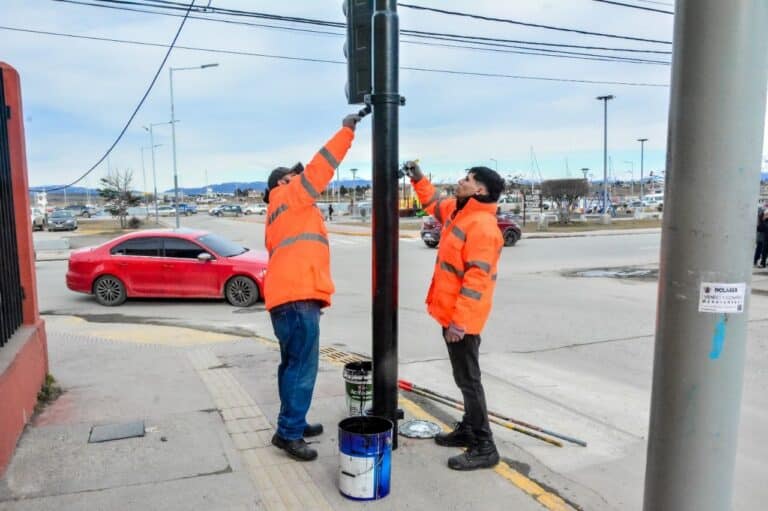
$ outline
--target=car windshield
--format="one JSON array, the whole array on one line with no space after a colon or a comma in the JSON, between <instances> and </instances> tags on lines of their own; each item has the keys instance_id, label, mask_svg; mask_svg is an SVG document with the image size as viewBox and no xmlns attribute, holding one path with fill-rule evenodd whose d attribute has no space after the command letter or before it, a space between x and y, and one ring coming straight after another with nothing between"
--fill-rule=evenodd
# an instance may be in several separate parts
<instances>
[{"instance_id":1,"label":"car windshield","mask_svg":"<svg viewBox=\"0 0 768 511\"><path fill-rule=\"evenodd\" d=\"M73 215L70 211L66 211L60 210L58 211L54 211L52 214L52 218L68 218L73 216Z\"/></svg>"},{"instance_id":2,"label":"car windshield","mask_svg":"<svg viewBox=\"0 0 768 511\"><path fill-rule=\"evenodd\" d=\"M214 234L207 234L197 238L197 241L207 246L217 254L223 257L231 257L245 253L249 250L231 241Z\"/></svg>"}]
</instances>

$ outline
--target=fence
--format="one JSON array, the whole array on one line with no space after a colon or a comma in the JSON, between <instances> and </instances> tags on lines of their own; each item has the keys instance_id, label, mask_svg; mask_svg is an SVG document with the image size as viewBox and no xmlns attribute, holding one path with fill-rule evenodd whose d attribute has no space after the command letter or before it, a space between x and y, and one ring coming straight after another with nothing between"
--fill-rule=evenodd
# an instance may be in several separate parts
<instances>
[{"instance_id":1,"label":"fence","mask_svg":"<svg viewBox=\"0 0 768 511\"><path fill-rule=\"evenodd\" d=\"M20 279L13 195L10 159L10 144L7 121L13 113L6 105L2 69L0 69L0 348L5 344L21 325L23 320L22 309L23 292Z\"/></svg>"}]
</instances>

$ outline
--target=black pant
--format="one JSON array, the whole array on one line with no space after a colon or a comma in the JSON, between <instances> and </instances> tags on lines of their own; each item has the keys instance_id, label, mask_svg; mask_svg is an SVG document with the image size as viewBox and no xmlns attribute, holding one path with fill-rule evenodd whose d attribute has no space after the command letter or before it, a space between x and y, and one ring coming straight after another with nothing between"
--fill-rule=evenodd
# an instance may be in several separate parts
<instances>
[{"instance_id":1,"label":"black pant","mask_svg":"<svg viewBox=\"0 0 768 511\"><path fill-rule=\"evenodd\" d=\"M766 266L766 259L768 255L768 242L762 241L758 241L756 245L753 261L753 265L757 265L759 259L761 265Z\"/></svg>"},{"instance_id":2,"label":"black pant","mask_svg":"<svg viewBox=\"0 0 768 511\"><path fill-rule=\"evenodd\" d=\"M471 427L477 439L492 440L492 433L490 427L484 391L481 381L481 373L479 365L479 348L481 341L480 335L465 335L462 340L454 343L446 343L453 371L454 381L461 391L463 396L465 411L463 422Z\"/></svg>"}]
</instances>

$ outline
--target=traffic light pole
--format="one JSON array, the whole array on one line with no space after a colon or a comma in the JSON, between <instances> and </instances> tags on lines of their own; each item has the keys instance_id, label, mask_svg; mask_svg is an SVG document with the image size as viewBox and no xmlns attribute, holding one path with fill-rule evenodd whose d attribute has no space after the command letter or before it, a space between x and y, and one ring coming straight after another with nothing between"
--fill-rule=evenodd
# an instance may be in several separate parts
<instances>
[{"instance_id":1,"label":"traffic light pole","mask_svg":"<svg viewBox=\"0 0 768 511\"><path fill-rule=\"evenodd\" d=\"M653 385L645 487L644 510L709 511L732 509L732 492L747 334L747 309L752 271L750 254L754 241L768 77L768 3L763 0L678 0L676 4L666 184L662 238ZM729 197L716 208L702 197Z\"/></svg>"},{"instance_id":2,"label":"traffic light pole","mask_svg":"<svg viewBox=\"0 0 768 511\"><path fill-rule=\"evenodd\" d=\"M373 107L373 197L372 294L373 414L392 420L395 425L393 437L393 448L397 447L397 420L403 417L397 407L398 389L398 249L399 241L398 188L399 140L398 135L400 98L399 91L399 31L396 0L375 0L372 35L373 69L372 94L369 99Z\"/></svg>"}]
</instances>

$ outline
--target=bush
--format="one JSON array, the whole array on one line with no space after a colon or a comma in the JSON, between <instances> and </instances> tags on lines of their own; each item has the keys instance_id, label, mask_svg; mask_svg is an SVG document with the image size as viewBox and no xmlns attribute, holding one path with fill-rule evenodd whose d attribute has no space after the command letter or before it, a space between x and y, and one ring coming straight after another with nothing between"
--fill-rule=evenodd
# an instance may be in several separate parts
<instances>
[{"instance_id":1,"label":"bush","mask_svg":"<svg viewBox=\"0 0 768 511\"><path fill-rule=\"evenodd\" d=\"M127 227L128 226L129 229L138 229L141 225L141 220L134 216L129 219Z\"/></svg>"}]
</instances>

